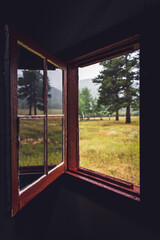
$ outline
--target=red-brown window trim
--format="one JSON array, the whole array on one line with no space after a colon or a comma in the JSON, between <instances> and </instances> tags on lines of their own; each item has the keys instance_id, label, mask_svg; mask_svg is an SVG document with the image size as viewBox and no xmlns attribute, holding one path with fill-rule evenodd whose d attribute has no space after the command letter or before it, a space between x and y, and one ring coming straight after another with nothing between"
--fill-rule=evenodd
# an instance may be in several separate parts
<instances>
[{"instance_id":1,"label":"red-brown window trim","mask_svg":"<svg viewBox=\"0 0 160 240\"><path fill-rule=\"evenodd\" d=\"M138 201L140 201L140 188L124 181L85 169L79 167L79 141L78 118L78 67L86 66L94 63L120 55L123 53L127 53L137 49L139 45L139 35L134 36L117 43L79 57L68 62L68 66L41 47L12 27L9 27L10 41L10 65L11 111L11 156L12 160L11 164L12 168L12 216L14 215L33 198L47 186L63 173L66 173L82 180L117 193ZM44 56L45 56L45 69L48 58L53 63L55 63L64 70L64 101L65 99L64 109L65 117L64 126L66 130L64 137L65 144L64 145L64 162L51 171L49 175L45 175L41 177L30 186L23 190L19 194L18 187L18 169L17 158L18 160L17 151L17 130L16 126L17 112L16 113L17 105L17 97L15 93L17 94L17 41L21 41L25 45Z\"/></svg>"},{"instance_id":2,"label":"red-brown window trim","mask_svg":"<svg viewBox=\"0 0 160 240\"><path fill-rule=\"evenodd\" d=\"M82 180L112 191L140 202L140 187L134 185L134 184L115 178L96 172L86 169L79 167L79 139L78 116L78 67L82 67L86 66L105 60L122 55L128 53L132 52L140 48L140 35L138 34L103 48L68 61L68 79L67 77L68 85L68 168L66 173L74 177L78 178Z\"/></svg>"},{"instance_id":3,"label":"red-brown window trim","mask_svg":"<svg viewBox=\"0 0 160 240\"><path fill-rule=\"evenodd\" d=\"M12 198L11 203L11 215L13 216L24 206L47 186L61 175L62 175L67 168L67 67L65 63L53 56L47 51L30 39L18 31L13 27L9 26L9 38L10 60L10 102L11 120L10 118L11 126L11 194ZM63 82L64 94L63 98L64 100L64 112L63 116L64 122L64 147L63 145L64 153L64 161L49 172L46 169L46 173L41 177L23 190L19 191L18 174L18 148L17 144L18 124L17 118L26 118L30 119L30 116L18 116L17 113L17 68L18 58L17 47L19 42L28 48L42 56L44 60L44 77L46 80L47 72L47 61L49 61L62 69L63 69L63 76L64 84ZM43 119L45 116L35 116L31 118L38 119ZM62 117L62 115L54 115L48 117ZM44 115L47 114L47 110L45 109ZM46 108L46 102L44 107Z\"/></svg>"}]
</instances>

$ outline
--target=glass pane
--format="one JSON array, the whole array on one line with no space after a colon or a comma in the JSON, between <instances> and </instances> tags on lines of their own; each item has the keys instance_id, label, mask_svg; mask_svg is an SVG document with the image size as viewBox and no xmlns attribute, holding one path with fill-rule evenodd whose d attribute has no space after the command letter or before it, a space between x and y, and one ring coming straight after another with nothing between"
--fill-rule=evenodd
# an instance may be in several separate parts
<instances>
[{"instance_id":1,"label":"glass pane","mask_svg":"<svg viewBox=\"0 0 160 240\"><path fill-rule=\"evenodd\" d=\"M30 51L19 45L18 46L18 69L17 73L18 79L18 115L40 115L44 114L44 101L43 80L43 59Z\"/></svg>"},{"instance_id":2,"label":"glass pane","mask_svg":"<svg viewBox=\"0 0 160 240\"><path fill-rule=\"evenodd\" d=\"M63 160L63 118L59 117L57 119L57 117L55 118L48 118L48 166L49 170L50 170L61 163Z\"/></svg>"},{"instance_id":3,"label":"glass pane","mask_svg":"<svg viewBox=\"0 0 160 240\"><path fill-rule=\"evenodd\" d=\"M19 173L20 189L24 188L27 185L31 183L35 180L37 179L44 174L44 120L42 119L23 119L19 120Z\"/></svg>"},{"instance_id":4,"label":"glass pane","mask_svg":"<svg viewBox=\"0 0 160 240\"><path fill-rule=\"evenodd\" d=\"M135 51L135 52L95 64L79 69L79 144L80 166L98 172L117 178L130 182L136 185L140 186L140 146L139 141L140 137L139 130L140 126L139 125L140 118L139 113L140 81L139 70L139 51Z\"/></svg>"},{"instance_id":5,"label":"glass pane","mask_svg":"<svg viewBox=\"0 0 160 240\"><path fill-rule=\"evenodd\" d=\"M56 67L52 64L48 62L48 99L48 115L57 114L62 114L63 112L63 70L60 69Z\"/></svg>"}]
</instances>

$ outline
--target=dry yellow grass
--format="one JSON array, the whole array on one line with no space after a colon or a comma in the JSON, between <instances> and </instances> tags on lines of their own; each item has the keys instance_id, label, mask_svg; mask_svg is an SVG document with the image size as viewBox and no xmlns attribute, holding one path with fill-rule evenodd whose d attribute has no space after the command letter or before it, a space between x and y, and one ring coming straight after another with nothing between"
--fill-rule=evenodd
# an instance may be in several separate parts
<instances>
[{"instance_id":1,"label":"dry yellow grass","mask_svg":"<svg viewBox=\"0 0 160 240\"><path fill-rule=\"evenodd\" d=\"M89 169L131 182L139 186L140 184L140 170L139 147L139 117L132 117L132 124L125 124L125 119L121 116L119 121L109 120L107 117L102 120L90 121L79 121L79 133L80 155L80 166Z\"/></svg>"}]
</instances>

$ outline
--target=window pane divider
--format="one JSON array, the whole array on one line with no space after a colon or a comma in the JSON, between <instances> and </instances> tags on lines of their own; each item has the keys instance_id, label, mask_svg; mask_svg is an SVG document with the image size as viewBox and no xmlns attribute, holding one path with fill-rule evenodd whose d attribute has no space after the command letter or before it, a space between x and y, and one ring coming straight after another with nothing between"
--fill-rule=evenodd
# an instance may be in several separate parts
<instances>
[{"instance_id":1,"label":"window pane divider","mask_svg":"<svg viewBox=\"0 0 160 240\"><path fill-rule=\"evenodd\" d=\"M58 117L56 118L62 117L63 119L64 115L65 114L56 114L52 115L49 115L46 117L50 118L55 117L53 118Z\"/></svg>"},{"instance_id":2,"label":"window pane divider","mask_svg":"<svg viewBox=\"0 0 160 240\"><path fill-rule=\"evenodd\" d=\"M17 118L20 119L43 119L47 116L43 115L17 115Z\"/></svg>"},{"instance_id":3,"label":"window pane divider","mask_svg":"<svg viewBox=\"0 0 160 240\"><path fill-rule=\"evenodd\" d=\"M47 176L48 174L48 121L47 117L48 113L48 105L47 107L48 103L47 100L48 92L47 75L47 61L45 57L44 62L44 110L45 114L44 125L45 130L44 133L44 172Z\"/></svg>"}]
</instances>

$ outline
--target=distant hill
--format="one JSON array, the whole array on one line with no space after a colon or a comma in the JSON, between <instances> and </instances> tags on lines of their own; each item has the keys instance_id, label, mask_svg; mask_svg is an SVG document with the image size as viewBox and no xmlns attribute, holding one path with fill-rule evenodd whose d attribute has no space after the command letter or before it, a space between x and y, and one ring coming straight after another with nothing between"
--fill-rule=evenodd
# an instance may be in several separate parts
<instances>
[{"instance_id":1,"label":"distant hill","mask_svg":"<svg viewBox=\"0 0 160 240\"><path fill-rule=\"evenodd\" d=\"M62 91L57 89L58 88L52 87L51 88L51 89L49 93L50 95L51 93L51 97L49 98L48 99L48 108L50 108L61 109L62 107Z\"/></svg>"},{"instance_id":2,"label":"distant hill","mask_svg":"<svg viewBox=\"0 0 160 240\"><path fill-rule=\"evenodd\" d=\"M54 87L51 87L49 94L51 94L51 96L52 97L48 98L48 108L61 109L62 107L62 91ZM98 98L98 91L100 84L93 83L92 79L84 79L79 81L79 89L85 88L87 87L91 92L93 98ZM24 100L20 99L18 99L18 105L19 109L26 109L28 108L25 98Z\"/></svg>"},{"instance_id":3,"label":"distant hill","mask_svg":"<svg viewBox=\"0 0 160 240\"><path fill-rule=\"evenodd\" d=\"M94 83L93 83L92 79L82 79L84 80L79 80L79 88L80 90L87 87L91 92L91 93L94 99L95 97L98 98L98 93L99 95L98 91L100 84Z\"/></svg>"},{"instance_id":4,"label":"distant hill","mask_svg":"<svg viewBox=\"0 0 160 240\"><path fill-rule=\"evenodd\" d=\"M48 108L61 109L62 107L62 91L57 89L58 88L52 87L51 88L51 89L49 93L51 96L52 97L48 98ZM21 109L28 109L27 103L25 99L24 100L20 99L18 99L18 108Z\"/></svg>"}]
</instances>

